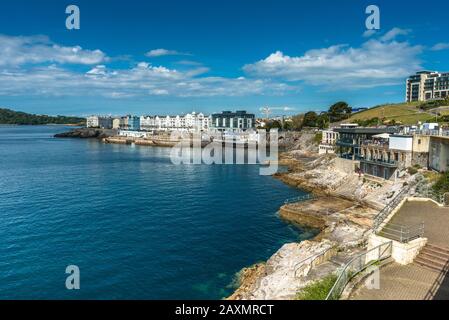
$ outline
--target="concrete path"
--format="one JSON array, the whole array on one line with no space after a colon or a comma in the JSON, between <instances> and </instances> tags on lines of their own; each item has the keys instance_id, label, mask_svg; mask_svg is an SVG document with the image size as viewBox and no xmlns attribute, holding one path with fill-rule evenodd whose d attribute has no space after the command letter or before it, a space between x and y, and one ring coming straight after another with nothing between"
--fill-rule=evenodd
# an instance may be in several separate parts
<instances>
[{"instance_id":1,"label":"concrete path","mask_svg":"<svg viewBox=\"0 0 449 320\"><path fill-rule=\"evenodd\" d=\"M367 289L363 280L351 294L349 299L354 300L416 300L439 299L449 299L449 285L439 273L413 264L404 266L394 263L392 263L380 269L380 289Z\"/></svg>"},{"instance_id":2,"label":"concrete path","mask_svg":"<svg viewBox=\"0 0 449 320\"><path fill-rule=\"evenodd\" d=\"M426 299L445 300L449 300L449 274L432 270L415 264L404 266L394 263L385 266L380 269L380 289L367 289L363 281L359 283L350 295L349 299L360 300L422 300ZM389 223L410 226L414 226L424 222L425 226L424 237L428 238L428 243L449 249L449 208L443 208L430 201L424 202L412 201L408 201L401 208L392 219Z\"/></svg>"},{"instance_id":3,"label":"concrete path","mask_svg":"<svg viewBox=\"0 0 449 320\"><path fill-rule=\"evenodd\" d=\"M390 221L390 223L410 226L414 226L424 222L424 237L428 238L428 242L435 245L447 248L449 248L449 208L440 207L431 201L424 202L408 201L401 208Z\"/></svg>"}]
</instances>

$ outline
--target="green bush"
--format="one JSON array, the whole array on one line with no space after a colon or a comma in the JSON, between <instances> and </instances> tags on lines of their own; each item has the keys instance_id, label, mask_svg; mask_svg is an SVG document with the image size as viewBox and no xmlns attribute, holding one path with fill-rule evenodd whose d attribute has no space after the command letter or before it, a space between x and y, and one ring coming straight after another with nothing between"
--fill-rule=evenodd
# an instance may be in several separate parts
<instances>
[{"instance_id":1,"label":"green bush","mask_svg":"<svg viewBox=\"0 0 449 320\"><path fill-rule=\"evenodd\" d=\"M435 193L441 195L445 193L449 192L449 172L445 172L447 173L442 174L438 180L435 183L432 188Z\"/></svg>"},{"instance_id":2,"label":"green bush","mask_svg":"<svg viewBox=\"0 0 449 320\"><path fill-rule=\"evenodd\" d=\"M415 175L418 171L418 169L414 167L409 167L407 170L410 175Z\"/></svg>"},{"instance_id":3,"label":"green bush","mask_svg":"<svg viewBox=\"0 0 449 320\"><path fill-rule=\"evenodd\" d=\"M325 300L328 294L337 280L337 276L333 274L314 282L301 289L301 290L297 295L296 300Z\"/></svg>"}]
</instances>

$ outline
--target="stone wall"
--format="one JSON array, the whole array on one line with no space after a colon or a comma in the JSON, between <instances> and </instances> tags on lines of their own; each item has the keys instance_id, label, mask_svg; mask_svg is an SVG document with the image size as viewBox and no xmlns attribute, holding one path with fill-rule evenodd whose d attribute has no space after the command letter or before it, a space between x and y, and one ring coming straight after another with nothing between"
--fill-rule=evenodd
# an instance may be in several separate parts
<instances>
[{"instance_id":1,"label":"stone wall","mask_svg":"<svg viewBox=\"0 0 449 320\"><path fill-rule=\"evenodd\" d=\"M392 257L397 264L406 265L412 263L417 256L421 250L427 243L427 238L419 238L409 242L410 243L403 243L373 234L368 239L368 251L384 243L392 241Z\"/></svg>"},{"instance_id":2,"label":"stone wall","mask_svg":"<svg viewBox=\"0 0 449 320\"><path fill-rule=\"evenodd\" d=\"M346 159L344 159L337 157L336 159L335 157L334 167L339 171L343 172L347 174L352 174L355 172L356 168L359 168L360 166L360 162Z\"/></svg>"},{"instance_id":3,"label":"stone wall","mask_svg":"<svg viewBox=\"0 0 449 320\"><path fill-rule=\"evenodd\" d=\"M413 152L412 157L412 166L417 165L418 165L423 168L427 169L429 166L429 153L427 152Z\"/></svg>"}]
</instances>

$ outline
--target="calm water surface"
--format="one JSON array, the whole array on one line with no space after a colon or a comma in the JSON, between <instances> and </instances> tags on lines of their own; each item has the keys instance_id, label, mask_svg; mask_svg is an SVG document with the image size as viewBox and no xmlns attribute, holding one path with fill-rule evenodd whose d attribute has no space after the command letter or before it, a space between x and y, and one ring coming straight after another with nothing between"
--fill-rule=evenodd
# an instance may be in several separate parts
<instances>
[{"instance_id":1,"label":"calm water surface","mask_svg":"<svg viewBox=\"0 0 449 320\"><path fill-rule=\"evenodd\" d=\"M285 243L310 238L315 231L294 227L281 221L275 213L285 199L302 193L270 177L260 176L258 166L226 165L199 165L177 166L170 163L169 149L106 144L91 140L52 138L53 134L66 131L66 127L14 127L0 126L0 299L219 299L230 294L235 273L244 267L268 258ZM72 264L79 266L81 271L81 291L65 290L65 268Z\"/></svg>"}]
</instances>

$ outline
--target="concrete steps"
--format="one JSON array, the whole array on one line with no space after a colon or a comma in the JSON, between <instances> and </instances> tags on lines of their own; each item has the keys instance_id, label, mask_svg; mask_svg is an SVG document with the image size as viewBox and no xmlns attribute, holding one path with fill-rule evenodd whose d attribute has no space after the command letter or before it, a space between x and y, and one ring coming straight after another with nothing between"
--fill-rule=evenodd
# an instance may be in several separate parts
<instances>
[{"instance_id":1,"label":"concrete steps","mask_svg":"<svg viewBox=\"0 0 449 320\"><path fill-rule=\"evenodd\" d=\"M434 271L441 272L449 272L449 249L434 245L428 243L421 251L417 258L415 259L414 263L418 265Z\"/></svg>"}]
</instances>

